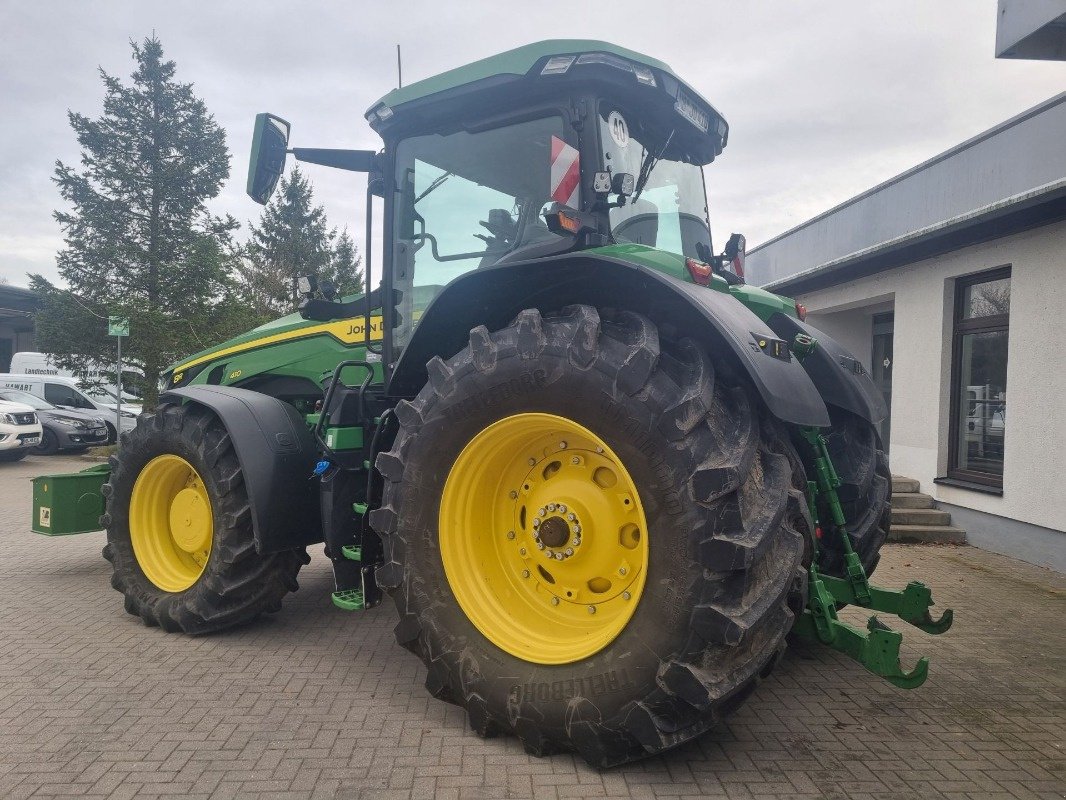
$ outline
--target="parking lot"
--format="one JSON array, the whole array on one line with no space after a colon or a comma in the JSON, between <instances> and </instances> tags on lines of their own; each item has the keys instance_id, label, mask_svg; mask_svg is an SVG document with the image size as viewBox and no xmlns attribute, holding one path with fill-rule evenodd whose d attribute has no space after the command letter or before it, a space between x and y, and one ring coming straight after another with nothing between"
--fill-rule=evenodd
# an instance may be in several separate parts
<instances>
[{"instance_id":1,"label":"parking lot","mask_svg":"<svg viewBox=\"0 0 1066 800\"><path fill-rule=\"evenodd\" d=\"M930 583L939 606L956 608L956 627L939 638L906 628L907 667L921 653L932 657L929 682L913 692L897 689L827 649L791 649L777 670L728 724L662 757L601 773L568 755L537 759L526 755L516 739L481 740L467 729L463 713L425 694L421 664L393 642L391 602L361 615L337 611L330 602L331 576L319 547L283 611L237 631L194 639L147 628L123 611L120 596L109 587L109 565L100 557L103 533L52 539L29 533L30 476L88 466L82 458L32 456L18 464L0 464L0 798L54 797L489 798L619 797L624 798L1060 798L1066 795L1066 577L973 548L888 546L877 578L897 587L916 577Z\"/></svg>"}]
</instances>

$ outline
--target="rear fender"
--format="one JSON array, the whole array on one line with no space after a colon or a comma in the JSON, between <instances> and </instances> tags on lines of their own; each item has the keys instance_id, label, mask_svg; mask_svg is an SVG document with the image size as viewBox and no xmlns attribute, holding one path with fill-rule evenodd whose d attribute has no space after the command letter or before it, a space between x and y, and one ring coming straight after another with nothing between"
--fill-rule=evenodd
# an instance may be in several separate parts
<instances>
[{"instance_id":1,"label":"rear fender","mask_svg":"<svg viewBox=\"0 0 1066 800\"><path fill-rule=\"evenodd\" d=\"M802 365L822 396L824 402L855 414L876 426L887 416L888 411L882 395L859 360L827 334L799 320L780 313L771 316L768 323L780 338L790 341L799 333L810 335L819 342L813 353L805 358Z\"/></svg>"},{"instance_id":2,"label":"rear fender","mask_svg":"<svg viewBox=\"0 0 1066 800\"><path fill-rule=\"evenodd\" d=\"M660 323L667 322L705 345L712 354L725 351L748 375L771 413L783 421L798 425L829 426L826 406L807 373L762 320L731 296L671 277L656 270L600 254L571 253L566 255L509 264L470 272L452 280L427 308L391 375L388 392L393 397L413 397L427 381L426 363L434 356L449 358L467 345L469 331L480 324L494 330L507 326L520 310L533 307L545 312L580 303L636 311Z\"/></svg>"},{"instance_id":3,"label":"rear fender","mask_svg":"<svg viewBox=\"0 0 1066 800\"><path fill-rule=\"evenodd\" d=\"M229 434L242 468L245 486L248 494L257 551L261 553L277 552L322 541L320 512L318 502L318 481L309 480L317 460L318 448L305 421L293 406L272 396L234 387L208 385L169 390L161 395L161 400L196 403L209 409L218 416Z\"/></svg>"}]
</instances>

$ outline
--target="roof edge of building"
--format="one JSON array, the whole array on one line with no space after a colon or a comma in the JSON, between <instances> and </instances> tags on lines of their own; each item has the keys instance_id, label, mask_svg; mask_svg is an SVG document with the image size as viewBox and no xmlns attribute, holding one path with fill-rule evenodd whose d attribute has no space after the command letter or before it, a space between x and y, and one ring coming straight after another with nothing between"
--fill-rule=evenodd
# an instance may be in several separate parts
<instances>
[{"instance_id":1,"label":"roof edge of building","mask_svg":"<svg viewBox=\"0 0 1066 800\"><path fill-rule=\"evenodd\" d=\"M871 196L966 150L1056 106L1066 102L1066 90L998 124L879 184L759 244L748 251L749 255L772 245ZM977 213L981 209L976 209L971 213ZM1041 187L1034 187L1034 191Z\"/></svg>"},{"instance_id":2,"label":"roof edge of building","mask_svg":"<svg viewBox=\"0 0 1066 800\"><path fill-rule=\"evenodd\" d=\"M831 274L869 261L880 255L901 250L934 240L950 232L973 227L981 222L1002 216L1027 207L1036 207L1066 196L1066 178L1062 178L987 205L846 255L787 277L764 284L761 288L778 293L791 291L808 283L815 279L828 279ZM1008 235L1011 231L1006 231L995 236ZM1066 92L1061 96L1066 100ZM891 268L891 264L881 268Z\"/></svg>"}]
</instances>

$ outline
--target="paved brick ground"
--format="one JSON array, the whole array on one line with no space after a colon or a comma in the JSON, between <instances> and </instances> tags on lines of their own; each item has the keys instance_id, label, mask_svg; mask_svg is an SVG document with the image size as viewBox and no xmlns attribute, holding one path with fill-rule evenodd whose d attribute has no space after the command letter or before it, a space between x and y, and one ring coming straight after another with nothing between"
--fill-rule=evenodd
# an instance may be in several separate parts
<instances>
[{"instance_id":1,"label":"paved brick ground","mask_svg":"<svg viewBox=\"0 0 1066 800\"><path fill-rule=\"evenodd\" d=\"M925 652L933 661L930 681L916 692L898 690L827 650L794 651L729 724L666 756L600 774L569 756L533 759L512 739L480 740L468 731L461 711L425 696L421 664L393 643L391 604L359 616L333 610L327 564L318 556L302 576L302 589L279 614L236 632L197 639L162 634L127 615L108 581L109 567L100 556L102 534L50 539L28 533L29 475L85 465L72 459L31 457L19 465L0 464L0 798L52 797L493 798L619 797L624 798L1062 798L1066 789L1066 578L974 548L888 546L878 578L896 586L917 575L931 583L939 602L958 609L956 627L939 639L908 629L908 658Z\"/></svg>"}]
</instances>

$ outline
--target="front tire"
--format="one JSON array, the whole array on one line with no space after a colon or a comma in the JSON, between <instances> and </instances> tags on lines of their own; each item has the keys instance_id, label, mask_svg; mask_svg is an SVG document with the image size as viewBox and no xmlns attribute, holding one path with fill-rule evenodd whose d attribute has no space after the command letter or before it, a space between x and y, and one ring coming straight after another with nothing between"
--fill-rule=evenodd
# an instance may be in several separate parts
<instances>
[{"instance_id":1,"label":"front tire","mask_svg":"<svg viewBox=\"0 0 1066 800\"><path fill-rule=\"evenodd\" d=\"M262 555L256 552L249 503L241 466L224 425L211 411L198 406L165 404L123 439L121 451L110 459L112 471L103 491L107 509L101 521L109 538L102 554L113 564L112 586L125 597L125 609L148 625L191 634L205 634L250 621L262 613L280 610L283 595L298 589L297 572L309 559L304 549Z\"/></svg>"},{"instance_id":2,"label":"front tire","mask_svg":"<svg viewBox=\"0 0 1066 800\"><path fill-rule=\"evenodd\" d=\"M58 436L50 430L45 427L42 431L41 441L34 450L38 455L55 455L59 450Z\"/></svg>"},{"instance_id":3,"label":"front tire","mask_svg":"<svg viewBox=\"0 0 1066 800\"><path fill-rule=\"evenodd\" d=\"M548 319L529 309L502 331L472 330L468 347L447 362L436 357L428 365L430 381L415 400L395 407L401 427L391 451L379 455L376 466L386 480L382 505L370 520L385 542L385 562L376 575L398 607L397 639L424 660L430 694L464 707L477 733L515 732L531 754L575 749L593 766L605 767L668 749L695 737L737 707L776 663L806 585L801 563L810 526L790 445L750 391L689 338L663 337L647 318L628 312L601 315L589 306L573 306ZM534 537L533 518L580 525L580 544ZM625 510L606 511L595 493L599 483L620 510L629 496L639 508L629 529ZM640 572L621 576L620 563ZM518 433L494 438L504 428ZM602 630L587 622L603 618Z\"/></svg>"}]
</instances>

